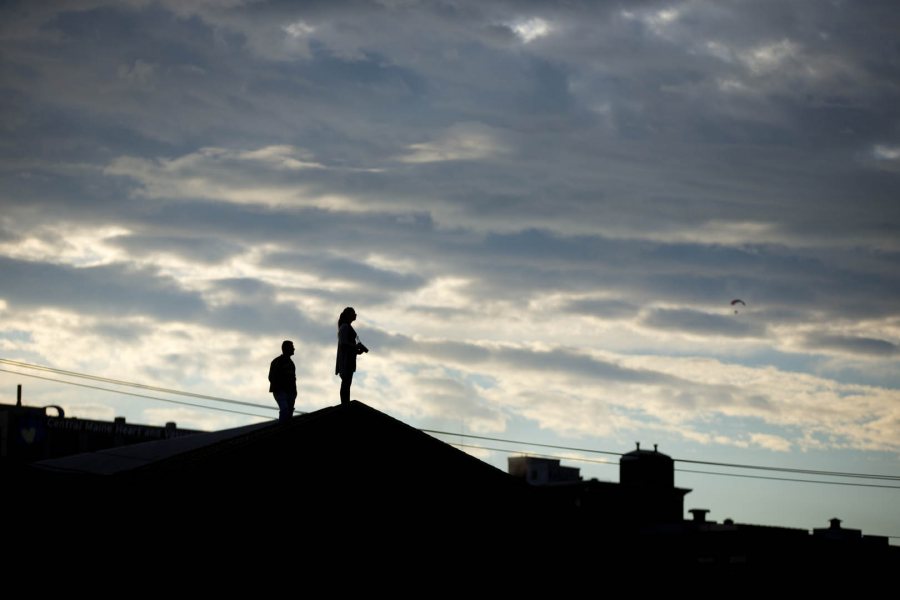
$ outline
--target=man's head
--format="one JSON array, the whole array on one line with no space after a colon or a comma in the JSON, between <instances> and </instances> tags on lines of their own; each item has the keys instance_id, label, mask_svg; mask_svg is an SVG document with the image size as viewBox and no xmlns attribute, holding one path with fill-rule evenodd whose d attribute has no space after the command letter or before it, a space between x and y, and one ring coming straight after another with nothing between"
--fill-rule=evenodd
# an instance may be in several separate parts
<instances>
[{"instance_id":1,"label":"man's head","mask_svg":"<svg viewBox=\"0 0 900 600\"><path fill-rule=\"evenodd\" d=\"M294 354L294 347L293 342L289 340L283 341L281 346L283 354L286 356L290 356Z\"/></svg>"}]
</instances>

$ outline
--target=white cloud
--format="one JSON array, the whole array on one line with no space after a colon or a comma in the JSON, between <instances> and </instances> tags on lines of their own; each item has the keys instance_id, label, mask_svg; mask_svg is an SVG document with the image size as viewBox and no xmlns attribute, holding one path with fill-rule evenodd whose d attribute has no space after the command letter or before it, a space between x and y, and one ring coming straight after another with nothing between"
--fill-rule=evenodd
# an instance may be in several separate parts
<instances>
[{"instance_id":1,"label":"white cloud","mask_svg":"<svg viewBox=\"0 0 900 600\"><path fill-rule=\"evenodd\" d=\"M172 159L146 159L126 156L115 159L104 170L105 175L124 176L135 180L141 185L136 193L145 197L164 198L204 198L242 204L309 206L330 207L348 202L332 194L310 196L302 182L266 177L265 170L272 172L294 172L326 169L325 165L318 162L307 152L287 145L275 145L247 151L209 147Z\"/></svg>"},{"instance_id":2,"label":"white cloud","mask_svg":"<svg viewBox=\"0 0 900 600\"><path fill-rule=\"evenodd\" d=\"M763 44L750 49L739 54L739 59L756 74L764 74L778 69L788 60L796 57L799 52L799 45L789 40L785 39L780 41Z\"/></svg>"},{"instance_id":3,"label":"white cloud","mask_svg":"<svg viewBox=\"0 0 900 600\"><path fill-rule=\"evenodd\" d=\"M668 29L680 19L683 13L683 9L674 7L669 7L653 11L636 12L628 10L621 11L621 16L627 20L638 21L642 23L657 35L664 36L668 34Z\"/></svg>"},{"instance_id":4,"label":"white cloud","mask_svg":"<svg viewBox=\"0 0 900 600\"><path fill-rule=\"evenodd\" d=\"M533 18L517 21L510 26L517 36L526 44L540 38L545 37L552 32L552 28L550 24L543 19L534 16Z\"/></svg>"},{"instance_id":5,"label":"white cloud","mask_svg":"<svg viewBox=\"0 0 900 600\"><path fill-rule=\"evenodd\" d=\"M289 145L274 145L251 151L239 152L234 155L240 159L255 161L274 168L290 170L297 170L313 168L318 169L327 168L320 163L313 160L312 153Z\"/></svg>"},{"instance_id":6,"label":"white cloud","mask_svg":"<svg viewBox=\"0 0 900 600\"><path fill-rule=\"evenodd\" d=\"M30 261L38 261L86 267L110 263L122 257L122 253L103 244L107 240L130 232L127 228L120 226L96 226L90 227L71 224L64 225L46 225L26 233L22 238L7 242L0 242L0 256Z\"/></svg>"},{"instance_id":7,"label":"white cloud","mask_svg":"<svg viewBox=\"0 0 900 600\"><path fill-rule=\"evenodd\" d=\"M756 433L751 433L750 438L752 443L763 448L779 452L789 452L793 446L790 441L780 436L770 434Z\"/></svg>"},{"instance_id":8,"label":"white cloud","mask_svg":"<svg viewBox=\"0 0 900 600\"><path fill-rule=\"evenodd\" d=\"M505 146L490 129L476 124L458 124L450 128L433 141L408 145L409 152L398 159L402 162L409 163L424 163L448 161L485 159L499 155L505 152Z\"/></svg>"},{"instance_id":9,"label":"white cloud","mask_svg":"<svg viewBox=\"0 0 900 600\"><path fill-rule=\"evenodd\" d=\"M290 36L294 38L304 37L308 36L316 31L316 28L302 20L298 20L283 27L283 30Z\"/></svg>"},{"instance_id":10,"label":"white cloud","mask_svg":"<svg viewBox=\"0 0 900 600\"><path fill-rule=\"evenodd\" d=\"M872 153L876 159L891 161L900 159L900 146L881 145L877 145L873 148Z\"/></svg>"}]
</instances>

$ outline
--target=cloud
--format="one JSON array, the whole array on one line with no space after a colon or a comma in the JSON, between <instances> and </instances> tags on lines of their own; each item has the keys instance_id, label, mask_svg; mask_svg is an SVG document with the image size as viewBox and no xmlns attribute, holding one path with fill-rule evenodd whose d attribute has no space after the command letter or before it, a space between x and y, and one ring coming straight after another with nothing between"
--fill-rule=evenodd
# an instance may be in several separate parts
<instances>
[{"instance_id":1,"label":"cloud","mask_svg":"<svg viewBox=\"0 0 900 600\"><path fill-rule=\"evenodd\" d=\"M107 238L104 242L123 249L133 256L157 256L161 254L172 254L188 260L211 264L222 262L242 252L243 248L239 245L225 240L199 237L175 236L126 235Z\"/></svg>"},{"instance_id":2,"label":"cloud","mask_svg":"<svg viewBox=\"0 0 900 600\"><path fill-rule=\"evenodd\" d=\"M789 452L792 448L792 443L783 437L769 434L757 433L752 433L750 436L751 443L770 450L778 452Z\"/></svg>"},{"instance_id":3,"label":"cloud","mask_svg":"<svg viewBox=\"0 0 900 600\"><path fill-rule=\"evenodd\" d=\"M316 28L301 20L283 26L284 31L291 37L306 37L315 32Z\"/></svg>"},{"instance_id":4,"label":"cloud","mask_svg":"<svg viewBox=\"0 0 900 600\"><path fill-rule=\"evenodd\" d=\"M3 274L5 285L0 295L13 307L54 307L110 317L118 315L149 315L165 319L188 320L195 318L206 308L202 298L196 293L183 290L172 278L162 276L150 269L139 269L119 264L80 268L61 265L16 260L0 257L0 270Z\"/></svg>"},{"instance_id":5,"label":"cloud","mask_svg":"<svg viewBox=\"0 0 900 600\"><path fill-rule=\"evenodd\" d=\"M434 141L410 144L408 148L408 153L399 158L400 162L411 163L430 163L447 161L476 160L491 158L505 152L505 146L490 129L478 124L457 124L450 128Z\"/></svg>"},{"instance_id":6,"label":"cloud","mask_svg":"<svg viewBox=\"0 0 900 600\"><path fill-rule=\"evenodd\" d=\"M878 144L873 148L872 152L877 160L894 161L900 159L900 146L894 146Z\"/></svg>"},{"instance_id":7,"label":"cloud","mask_svg":"<svg viewBox=\"0 0 900 600\"><path fill-rule=\"evenodd\" d=\"M705 335L715 335L735 337L757 337L765 334L765 328L757 323L748 321L739 315L731 316L725 316L690 310L676 310L661 309L652 311L642 319L642 323L647 326L667 330L672 330L690 334Z\"/></svg>"},{"instance_id":8,"label":"cloud","mask_svg":"<svg viewBox=\"0 0 900 600\"><path fill-rule=\"evenodd\" d=\"M782 66L785 61L794 58L798 53L798 48L796 44L786 39L775 42L763 44L751 49L739 57L755 74L761 74L766 72L775 70Z\"/></svg>"},{"instance_id":9,"label":"cloud","mask_svg":"<svg viewBox=\"0 0 900 600\"><path fill-rule=\"evenodd\" d=\"M533 17L518 21L510 25L514 33L526 44L550 34L552 30L551 25L546 21L538 17Z\"/></svg>"},{"instance_id":10,"label":"cloud","mask_svg":"<svg viewBox=\"0 0 900 600\"><path fill-rule=\"evenodd\" d=\"M412 290L423 286L426 281L421 275L413 273L404 273L376 267L357 261L334 256L292 253L282 253L267 255L261 262L265 266L282 268L287 270L314 274L333 285L395 291Z\"/></svg>"},{"instance_id":11,"label":"cloud","mask_svg":"<svg viewBox=\"0 0 900 600\"><path fill-rule=\"evenodd\" d=\"M594 299L586 298L567 302L564 309L581 314L598 318L615 319L628 318L636 316L639 310L637 305L622 300L606 299Z\"/></svg>"},{"instance_id":12,"label":"cloud","mask_svg":"<svg viewBox=\"0 0 900 600\"><path fill-rule=\"evenodd\" d=\"M898 222L895 142L884 131L898 117L897 67L886 60L882 42L897 29L896 12L874 4L777 4L646 3L627 7L606 3L532 5L464 0L450 4L404 3L66 3L3 7L0 91L0 268L4 317L28 325L12 347L88 369L116 369L268 400L258 374L284 337L296 337L308 405L332 401L334 318L349 303L361 311L360 333L372 349L356 385L374 404L419 418L452 421L454 413L471 415L466 427L497 432L526 420L545 431L590 437L654 430L705 443L784 450L815 447L895 448L896 387L872 385L892 382L896 353ZM738 316L727 305L736 296L748 303Z\"/></svg>"},{"instance_id":13,"label":"cloud","mask_svg":"<svg viewBox=\"0 0 900 600\"><path fill-rule=\"evenodd\" d=\"M813 351L827 350L866 356L887 357L896 355L900 349L898 344L882 339L866 337L835 335L823 333L813 333L806 336L805 341L806 348Z\"/></svg>"}]
</instances>

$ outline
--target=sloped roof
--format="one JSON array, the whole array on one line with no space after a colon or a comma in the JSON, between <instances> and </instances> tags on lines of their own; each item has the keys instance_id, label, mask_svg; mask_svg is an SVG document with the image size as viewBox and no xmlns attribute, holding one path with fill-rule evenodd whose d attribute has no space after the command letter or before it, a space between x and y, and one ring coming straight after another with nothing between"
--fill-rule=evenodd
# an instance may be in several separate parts
<instances>
[{"instance_id":1,"label":"sloped roof","mask_svg":"<svg viewBox=\"0 0 900 600\"><path fill-rule=\"evenodd\" d=\"M66 475L68 480L123 481L149 492L163 487L203 495L217 489L219 493L272 495L289 494L308 502L329 503L352 497L372 503L408 504L440 502L483 506L499 500L508 489L521 489L522 483L502 471L356 400L347 405L330 407L295 417L288 423L271 422L175 439L156 441L35 463L34 468L45 476Z\"/></svg>"},{"instance_id":2,"label":"sloped roof","mask_svg":"<svg viewBox=\"0 0 900 600\"><path fill-rule=\"evenodd\" d=\"M157 440L115 447L92 452L88 452L35 462L32 466L41 471L48 473L74 475L109 475L120 474L205 447L212 446L229 439L246 436L261 429L272 427L273 423L269 422L212 432L204 432L168 439Z\"/></svg>"}]
</instances>

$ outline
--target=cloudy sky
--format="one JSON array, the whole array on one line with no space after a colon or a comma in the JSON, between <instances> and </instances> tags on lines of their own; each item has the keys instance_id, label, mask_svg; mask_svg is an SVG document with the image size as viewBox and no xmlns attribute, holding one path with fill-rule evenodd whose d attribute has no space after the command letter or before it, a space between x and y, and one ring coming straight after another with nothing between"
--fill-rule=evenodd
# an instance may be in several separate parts
<instances>
[{"instance_id":1,"label":"cloudy sky","mask_svg":"<svg viewBox=\"0 0 900 600\"><path fill-rule=\"evenodd\" d=\"M337 316L345 305L357 308L359 335L372 351L360 359L352 396L417 427L624 452L638 440L680 458L897 475L900 444L900 9L894 1L485 2L476 0L349 2L71 0L3 3L0 19L0 357L270 405L265 374L283 339L294 339L303 411L336 404L339 384L333 373ZM679 473L677 483L694 489L685 506L712 508L710 517L818 528L834 515L869 533L900 535L898 490L771 482ZM215 429L252 422L253 418L72 387L2 372L7 402L23 382L26 404L59 404L77 416ZM615 467L569 461L586 475L616 481ZM472 449L480 457L505 469L506 453Z\"/></svg>"}]
</instances>

